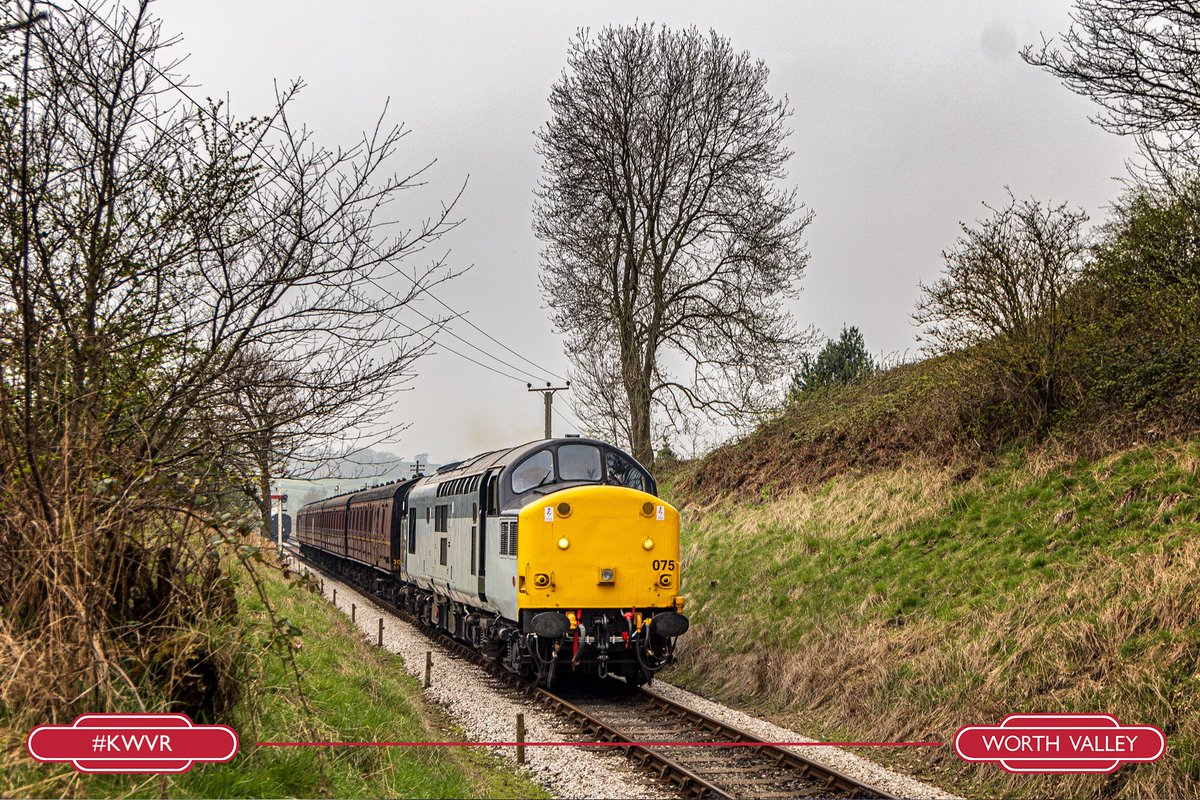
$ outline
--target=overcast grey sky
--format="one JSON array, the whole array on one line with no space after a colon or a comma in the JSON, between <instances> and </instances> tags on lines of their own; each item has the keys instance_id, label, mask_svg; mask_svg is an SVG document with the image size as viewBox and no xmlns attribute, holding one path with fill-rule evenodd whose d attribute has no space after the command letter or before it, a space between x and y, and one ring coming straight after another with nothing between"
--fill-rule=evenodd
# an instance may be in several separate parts
<instances>
[{"instance_id":1,"label":"overcast grey sky","mask_svg":"<svg viewBox=\"0 0 1200 800\"><path fill-rule=\"evenodd\" d=\"M794 109L789 182L816 216L806 235L811 259L793 307L798 322L835 337L843 324L859 325L873 352L916 352L911 316L919 280L931 281L940 271L940 252L954 243L960 220L974 220L1005 199L1006 184L1018 196L1079 204L1098 222L1116 195L1132 143L1102 132L1087 121L1094 108L1018 57L1019 47L1065 30L1071 5L1067 0L944 0L936 2L360 2L338 3L289 0L162 0L154 6L169 32L180 32L195 95L229 96L236 116L269 111L274 82L302 78L308 86L291 112L329 143L351 141L372 124L390 97L390 119L412 129L394 163L399 172L438 159L413 207L433 210L470 176L459 210L466 222L445 240L453 266L473 268L437 294L480 327L546 369L565 375L568 363L537 287L539 245L531 231L532 192L540 171L532 133L546 120L548 90L563 68L568 40L578 28L645 21L713 29L765 61L771 71L770 90L788 96ZM413 423L391 450L408 455L426 451L436 463L538 437L542 429L541 397L527 393L523 382L493 374L440 348L418 364L419 378L397 403L395 418ZM510 361L527 367L460 322L453 330ZM449 337L446 345L487 360ZM420 307L431 316L443 310L428 300ZM556 416L556 434L568 427Z\"/></svg>"}]
</instances>

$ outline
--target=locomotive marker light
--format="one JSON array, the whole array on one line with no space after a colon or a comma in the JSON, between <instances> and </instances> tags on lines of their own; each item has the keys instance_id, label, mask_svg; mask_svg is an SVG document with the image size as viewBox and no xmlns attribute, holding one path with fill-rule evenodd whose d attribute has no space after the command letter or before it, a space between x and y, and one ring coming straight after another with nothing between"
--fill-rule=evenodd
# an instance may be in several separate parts
<instances>
[{"instance_id":1,"label":"locomotive marker light","mask_svg":"<svg viewBox=\"0 0 1200 800\"><path fill-rule=\"evenodd\" d=\"M615 579L615 574L613 568L603 568L600 572L598 583L613 583Z\"/></svg>"},{"instance_id":2,"label":"locomotive marker light","mask_svg":"<svg viewBox=\"0 0 1200 800\"><path fill-rule=\"evenodd\" d=\"M566 537L562 537L558 539L557 545L560 550L566 550L569 546L569 541Z\"/></svg>"},{"instance_id":3,"label":"locomotive marker light","mask_svg":"<svg viewBox=\"0 0 1200 800\"><path fill-rule=\"evenodd\" d=\"M646 538L642 544L643 548L647 551L652 550L654 546L654 541L650 538Z\"/></svg>"}]
</instances>

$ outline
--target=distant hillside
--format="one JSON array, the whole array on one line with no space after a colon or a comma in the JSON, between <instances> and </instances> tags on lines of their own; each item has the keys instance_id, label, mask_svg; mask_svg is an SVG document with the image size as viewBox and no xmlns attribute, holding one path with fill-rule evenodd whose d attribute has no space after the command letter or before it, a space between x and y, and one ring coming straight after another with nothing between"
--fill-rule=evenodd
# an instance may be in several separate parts
<instances>
[{"instance_id":1,"label":"distant hillside","mask_svg":"<svg viewBox=\"0 0 1200 800\"><path fill-rule=\"evenodd\" d=\"M306 503L344 492L411 477L417 470L428 473L436 469L440 464L431 464L427 454L422 453L409 460L393 453L368 449L356 453L351 457L333 459L320 473L336 476L309 480L299 479L282 479L277 483L289 497L288 509L291 513Z\"/></svg>"}]
</instances>

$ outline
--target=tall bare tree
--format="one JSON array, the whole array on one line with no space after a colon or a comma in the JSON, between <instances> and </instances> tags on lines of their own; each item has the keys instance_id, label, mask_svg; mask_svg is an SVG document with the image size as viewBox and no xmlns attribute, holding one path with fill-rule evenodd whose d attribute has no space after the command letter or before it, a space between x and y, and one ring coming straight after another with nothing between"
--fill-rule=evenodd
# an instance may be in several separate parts
<instances>
[{"instance_id":1,"label":"tall bare tree","mask_svg":"<svg viewBox=\"0 0 1200 800\"><path fill-rule=\"evenodd\" d=\"M1063 342L1072 322L1072 308L1064 298L1084 266L1087 245L1081 230L1087 214L1064 205L1045 206L1034 200L1018 201L1010 195L1010 202L973 226L961 223L962 234L953 248L942 253L946 266L943 276L930 285L922 284L915 319L926 327L922 337L931 353L962 350L993 368L998 381L1025 405L1032 424L1043 425L1059 400Z\"/></svg>"},{"instance_id":2,"label":"tall bare tree","mask_svg":"<svg viewBox=\"0 0 1200 800\"><path fill-rule=\"evenodd\" d=\"M141 706L147 687L172 702L187 703L169 683L212 661L212 647L198 642L204 616L226 606L211 537L194 535L200 528L229 540L254 529L238 517L246 502L233 503L246 477L243 457L278 420L298 431L327 411L350 423L368 423L378 400L406 378L428 339L397 321L396 314L409 300L449 274L440 263L410 267L410 259L455 224L446 205L412 229L388 224L387 203L421 179L389 171L404 129L378 123L356 146L334 151L315 146L308 131L291 123L286 110L298 87L285 89L267 116L238 122L217 107L192 104L174 71L171 46L147 5L88 1L51 7L49 18L33 25L40 3L9 3L0 37L0 82L7 100L0 108L0 449L0 638L20 645L0 651L0 672L16 674L10 655L43 670L23 698L6 690L6 702L61 709L69 704ZM295 403L267 421L233 413L239 398L275 393ZM287 370L252 369L260 357Z\"/></svg>"},{"instance_id":3,"label":"tall bare tree","mask_svg":"<svg viewBox=\"0 0 1200 800\"><path fill-rule=\"evenodd\" d=\"M1190 0L1078 0L1069 30L1057 42L1049 39L1021 51L1025 61L1048 70L1076 93L1094 100L1103 110L1094 120L1107 130L1123 135L1133 135L1161 178L1174 182L1180 170L1193 171L1200 166L1200 6Z\"/></svg>"},{"instance_id":4,"label":"tall bare tree","mask_svg":"<svg viewBox=\"0 0 1200 800\"><path fill-rule=\"evenodd\" d=\"M778 188L785 175L788 102L767 92L768 67L714 32L680 31L645 24L579 33L569 44L567 68L550 92L551 119L538 131L538 153L545 159L535 207L535 232L544 243L541 284L557 327L568 334L568 355L582 354L572 372L583 397L603 397L603 404L575 403L579 414L598 429L626 433L635 458L652 465L654 408L681 422L694 412L734 420L770 404L776 385L805 341L782 306L807 261L800 237L810 218L797 204L795 192Z\"/></svg>"}]
</instances>

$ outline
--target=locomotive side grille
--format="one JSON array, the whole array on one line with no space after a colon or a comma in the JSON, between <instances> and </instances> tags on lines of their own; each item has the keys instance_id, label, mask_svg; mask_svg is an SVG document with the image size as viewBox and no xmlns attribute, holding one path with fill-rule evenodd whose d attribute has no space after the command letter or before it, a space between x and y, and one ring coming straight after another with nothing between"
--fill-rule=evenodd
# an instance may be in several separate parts
<instances>
[{"instance_id":1,"label":"locomotive side grille","mask_svg":"<svg viewBox=\"0 0 1200 800\"><path fill-rule=\"evenodd\" d=\"M514 520L502 520L500 524L500 555L517 556L517 543L518 523Z\"/></svg>"}]
</instances>

